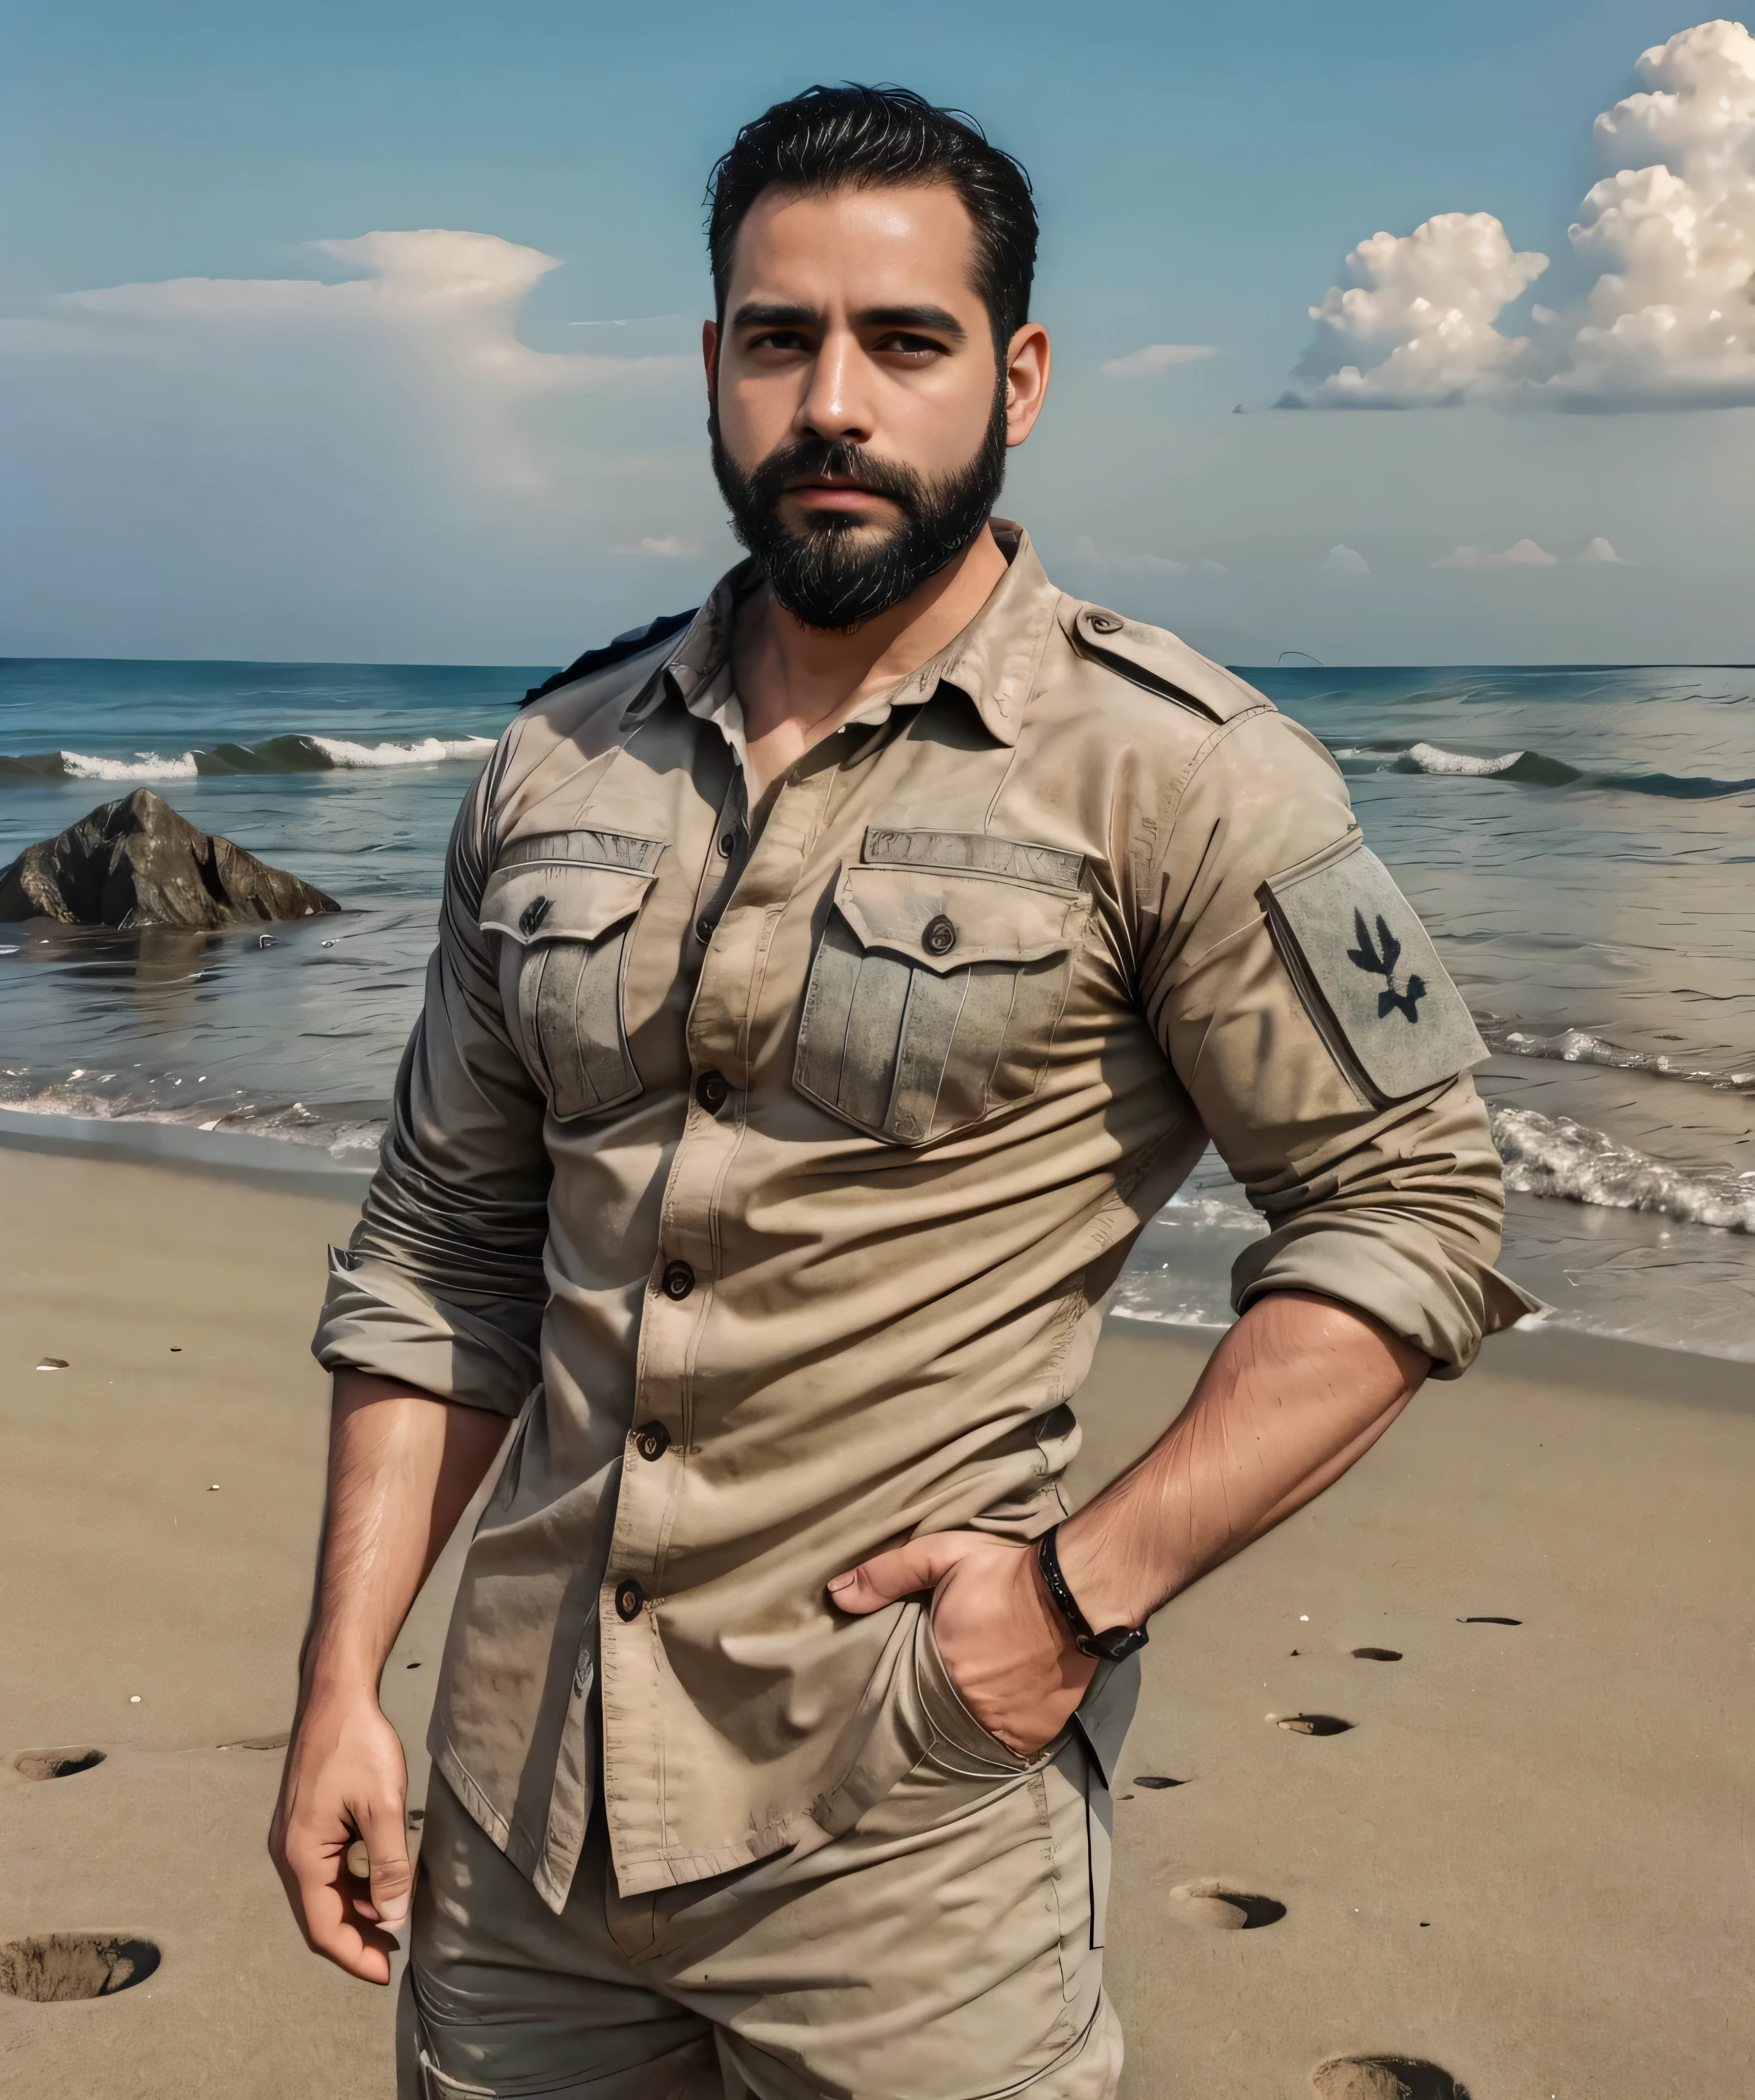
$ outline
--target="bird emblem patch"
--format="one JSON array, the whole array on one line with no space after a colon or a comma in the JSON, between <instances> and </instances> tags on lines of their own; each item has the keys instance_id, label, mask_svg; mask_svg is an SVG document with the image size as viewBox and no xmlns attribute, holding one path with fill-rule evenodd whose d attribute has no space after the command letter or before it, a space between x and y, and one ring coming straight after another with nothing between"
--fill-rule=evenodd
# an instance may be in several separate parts
<instances>
[{"instance_id":1,"label":"bird emblem patch","mask_svg":"<svg viewBox=\"0 0 1755 2100\"><path fill-rule=\"evenodd\" d=\"M1347 951L1348 959L1360 969L1386 978L1386 987L1378 995L1378 1013L1380 1020L1392 1012L1400 1011L1410 1023L1418 1022L1418 1002L1426 995L1426 987L1422 977L1410 973L1404 992L1395 990L1395 968L1401 952L1401 944L1390 929L1381 913L1376 918L1377 946L1374 945L1362 912L1356 907L1353 916L1358 946Z\"/></svg>"},{"instance_id":2,"label":"bird emblem patch","mask_svg":"<svg viewBox=\"0 0 1755 2100\"><path fill-rule=\"evenodd\" d=\"M1275 942L1310 1018L1354 1088L1366 1100L1382 1106L1434 1087L1484 1058L1488 1053L1420 920L1356 829L1323 851L1270 879L1260 893Z\"/></svg>"}]
</instances>

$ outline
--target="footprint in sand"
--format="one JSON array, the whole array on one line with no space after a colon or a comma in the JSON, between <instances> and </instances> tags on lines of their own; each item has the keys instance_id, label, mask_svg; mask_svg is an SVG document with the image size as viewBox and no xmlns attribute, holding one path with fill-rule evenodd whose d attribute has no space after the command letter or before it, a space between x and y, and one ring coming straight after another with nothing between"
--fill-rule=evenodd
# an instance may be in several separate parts
<instances>
[{"instance_id":1,"label":"footprint in sand","mask_svg":"<svg viewBox=\"0 0 1755 2100\"><path fill-rule=\"evenodd\" d=\"M1351 1731L1356 1724L1334 1714L1301 1713L1286 1716L1279 1716L1271 1714L1264 1718L1286 1732L1312 1736L1331 1736Z\"/></svg>"},{"instance_id":2,"label":"footprint in sand","mask_svg":"<svg viewBox=\"0 0 1755 2100\"><path fill-rule=\"evenodd\" d=\"M1385 2055L1330 2059L1312 2074L1311 2087L1320 2100L1470 2100L1467 2088L1436 2065L1425 2060Z\"/></svg>"},{"instance_id":3,"label":"footprint in sand","mask_svg":"<svg viewBox=\"0 0 1755 2100\"><path fill-rule=\"evenodd\" d=\"M0 1992L35 2003L70 2002L113 1996L149 1978L160 1965L160 1948L150 1940L127 1935L54 1934L32 1937L0 1945Z\"/></svg>"},{"instance_id":4,"label":"footprint in sand","mask_svg":"<svg viewBox=\"0 0 1755 2100\"><path fill-rule=\"evenodd\" d=\"M80 1745L24 1751L16 1754L11 1761L15 1770L27 1780L41 1780L65 1777L90 1770L105 1761L106 1752L93 1746Z\"/></svg>"},{"instance_id":5,"label":"footprint in sand","mask_svg":"<svg viewBox=\"0 0 1755 2100\"><path fill-rule=\"evenodd\" d=\"M1182 1922L1210 1930L1241 1930L1258 1929L1277 1922L1286 1915L1286 1907L1275 1899L1238 1890L1218 1879L1206 1879L1171 1888L1169 1893L1172 1915Z\"/></svg>"}]
</instances>

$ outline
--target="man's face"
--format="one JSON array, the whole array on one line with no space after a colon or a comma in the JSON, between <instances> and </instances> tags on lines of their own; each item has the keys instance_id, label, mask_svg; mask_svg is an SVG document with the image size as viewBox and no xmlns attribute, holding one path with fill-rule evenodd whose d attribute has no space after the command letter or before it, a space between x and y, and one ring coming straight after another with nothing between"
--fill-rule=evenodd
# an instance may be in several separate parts
<instances>
[{"instance_id":1,"label":"man's face","mask_svg":"<svg viewBox=\"0 0 1755 2100\"><path fill-rule=\"evenodd\" d=\"M955 190L941 185L834 191L803 197L772 188L759 197L739 231L723 330L705 331L716 471L739 536L759 558L781 603L809 626L847 629L898 603L975 538L998 496L1011 431L987 311L971 284L974 230Z\"/></svg>"}]
</instances>

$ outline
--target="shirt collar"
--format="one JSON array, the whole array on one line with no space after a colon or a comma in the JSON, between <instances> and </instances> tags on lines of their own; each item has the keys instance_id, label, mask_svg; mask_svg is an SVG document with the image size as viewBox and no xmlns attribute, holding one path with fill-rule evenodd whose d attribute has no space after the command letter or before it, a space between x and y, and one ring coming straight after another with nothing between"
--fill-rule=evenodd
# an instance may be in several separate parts
<instances>
[{"instance_id":1,"label":"shirt collar","mask_svg":"<svg viewBox=\"0 0 1755 2100\"><path fill-rule=\"evenodd\" d=\"M883 722L895 707L922 705L943 682L966 695L992 736L1008 747L1016 742L1058 598L1022 526L994 517L991 529L1009 563L1005 574L969 624L937 654L886 692L875 695L850 721L863 725ZM742 761L742 722L728 677L732 623L737 607L760 579L755 562L746 559L721 578L664 663L662 677L645 692L643 712L666 691L701 719L716 721Z\"/></svg>"}]
</instances>

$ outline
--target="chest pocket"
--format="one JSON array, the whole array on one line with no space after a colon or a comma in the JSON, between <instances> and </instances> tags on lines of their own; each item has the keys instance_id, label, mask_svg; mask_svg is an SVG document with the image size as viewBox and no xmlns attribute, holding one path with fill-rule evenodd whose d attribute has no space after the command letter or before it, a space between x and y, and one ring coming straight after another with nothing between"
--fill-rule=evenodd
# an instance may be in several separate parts
<instances>
[{"instance_id":1,"label":"chest pocket","mask_svg":"<svg viewBox=\"0 0 1755 2100\"><path fill-rule=\"evenodd\" d=\"M664 843L598 830L541 835L514 843L492 871L484 888L480 917L482 929L499 935L502 1004L523 1057L558 1118L567 1119L610 1110L637 1096L643 1088L628 1048L624 1017L627 957L635 921L655 878Z\"/></svg>"},{"instance_id":2,"label":"chest pocket","mask_svg":"<svg viewBox=\"0 0 1755 2100\"><path fill-rule=\"evenodd\" d=\"M929 867L853 867L841 872L808 986L794 1074L798 1089L840 1118L875 1135L915 1146L968 1125L1034 1092L1046 1065L1089 907L1087 899L999 879Z\"/></svg>"}]
</instances>

